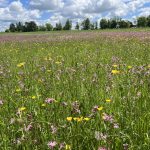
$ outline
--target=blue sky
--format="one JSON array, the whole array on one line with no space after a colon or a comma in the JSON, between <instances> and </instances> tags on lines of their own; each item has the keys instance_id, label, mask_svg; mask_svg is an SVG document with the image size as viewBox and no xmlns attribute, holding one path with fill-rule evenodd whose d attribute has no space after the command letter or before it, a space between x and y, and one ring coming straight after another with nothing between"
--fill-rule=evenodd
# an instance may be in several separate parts
<instances>
[{"instance_id":1,"label":"blue sky","mask_svg":"<svg viewBox=\"0 0 150 150\"><path fill-rule=\"evenodd\" d=\"M124 19L128 19L133 20L137 18L135 17L142 16L146 16L150 15L150 0L0 0L0 31L4 30L8 27L11 22L15 22L22 21L22 22L34 20L35 21L39 24L44 24L47 22L49 22L54 25L58 22L60 21L64 23L68 17L70 20L71 18L74 23L78 21L79 22L83 20L84 18L88 17L92 20L94 21L98 21L102 18L110 18L116 16L118 16Z\"/></svg>"}]
</instances>

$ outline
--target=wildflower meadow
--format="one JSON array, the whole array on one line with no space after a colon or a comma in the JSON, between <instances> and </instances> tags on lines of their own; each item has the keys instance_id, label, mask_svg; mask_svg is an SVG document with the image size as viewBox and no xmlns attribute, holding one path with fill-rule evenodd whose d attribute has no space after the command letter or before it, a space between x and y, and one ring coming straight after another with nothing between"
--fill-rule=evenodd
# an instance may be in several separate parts
<instances>
[{"instance_id":1,"label":"wildflower meadow","mask_svg":"<svg viewBox=\"0 0 150 150\"><path fill-rule=\"evenodd\" d=\"M45 34L15 34L15 36L2 34L0 36L0 150L97 150L150 150L150 36L149 31L121 31L113 32L101 31L69 32L61 32Z\"/></svg>"}]
</instances>

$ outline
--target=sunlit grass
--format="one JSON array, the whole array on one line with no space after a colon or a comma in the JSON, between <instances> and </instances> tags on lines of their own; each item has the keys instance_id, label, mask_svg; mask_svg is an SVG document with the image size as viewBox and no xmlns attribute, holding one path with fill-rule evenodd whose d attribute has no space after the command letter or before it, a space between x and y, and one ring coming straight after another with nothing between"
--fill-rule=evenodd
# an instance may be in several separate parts
<instances>
[{"instance_id":1,"label":"sunlit grass","mask_svg":"<svg viewBox=\"0 0 150 150\"><path fill-rule=\"evenodd\" d=\"M150 44L146 41L133 38L120 39L116 38L109 39L102 37L88 40L43 42L1 43L0 46L0 120L0 146L2 150L23 149L56 149L63 148L61 149L84 150L96 150L103 148L113 150L121 150L125 149L134 150L150 150L150 93Z\"/></svg>"}]
</instances>

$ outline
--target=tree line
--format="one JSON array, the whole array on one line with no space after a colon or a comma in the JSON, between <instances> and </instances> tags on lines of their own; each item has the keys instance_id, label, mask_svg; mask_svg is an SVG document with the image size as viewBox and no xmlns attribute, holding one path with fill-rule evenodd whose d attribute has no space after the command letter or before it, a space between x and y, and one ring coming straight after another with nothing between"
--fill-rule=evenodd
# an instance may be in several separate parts
<instances>
[{"instance_id":1,"label":"tree line","mask_svg":"<svg viewBox=\"0 0 150 150\"><path fill-rule=\"evenodd\" d=\"M134 25L130 20L124 20L120 18L116 17L111 19L101 19L99 23L96 21L95 23L91 22L89 18L87 18L81 22L82 23L77 22L75 28L77 30L88 30L105 29L123 28L141 27L150 27L150 15L147 17L143 17L145 16L138 17ZM50 23L46 23L45 25L40 25L38 26L35 21L25 22L24 24L21 22L15 23L17 24L11 23L8 30L7 28L5 31L6 32L27 32L44 31L54 31L67 30L71 30L72 28L72 21L68 19L67 20L64 26L63 26L61 22L57 23L56 24L54 28Z\"/></svg>"}]
</instances>

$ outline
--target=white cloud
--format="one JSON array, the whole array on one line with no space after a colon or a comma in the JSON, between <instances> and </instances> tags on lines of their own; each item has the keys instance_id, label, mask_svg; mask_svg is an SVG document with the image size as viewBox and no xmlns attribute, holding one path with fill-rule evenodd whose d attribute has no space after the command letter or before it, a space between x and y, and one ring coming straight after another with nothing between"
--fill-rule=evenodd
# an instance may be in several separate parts
<instances>
[{"instance_id":1,"label":"white cloud","mask_svg":"<svg viewBox=\"0 0 150 150\"><path fill-rule=\"evenodd\" d=\"M150 3L150 0L31 0L26 3L29 6L25 7L24 4L19 0L15 0L12 2L8 3L8 0L0 0L0 19L1 27L5 26L9 23L6 22L27 21L33 20L41 24L45 23L46 22L51 22L54 26L57 22L61 21L60 22L64 23L67 18L68 18L72 19L74 23L75 22L80 21L87 17L88 17L92 20L96 21L103 17L107 17L105 18L116 16L124 17L128 17L129 14L132 19L132 16L145 15L149 15L150 9L150 7L147 7L143 6L147 3ZM42 14L43 14L45 13L49 14L50 18L42 18Z\"/></svg>"},{"instance_id":2,"label":"white cloud","mask_svg":"<svg viewBox=\"0 0 150 150\"><path fill-rule=\"evenodd\" d=\"M64 3L62 0L31 0L30 2L30 6L35 9L44 10L56 10L62 7L63 7Z\"/></svg>"},{"instance_id":3,"label":"white cloud","mask_svg":"<svg viewBox=\"0 0 150 150\"><path fill-rule=\"evenodd\" d=\"M25 21L32 20L32 19L36 19L40 18L40 11L38 10L27 10L20 1L15 1L11 3L7 6L9 7L1 8L0 9L0 21L7 22Z\"/></svg>"},{"instance_id":4,"label":"white cloud","mask_svg":"<svg viewBox=\"0 0 150 150\"><path fill-rule=\"evenodd\" d=\"M144 7L146 8L142 8L141 7L139 16L149 16L150 14L150 7Z\"/></svg>"}]
</instances>

